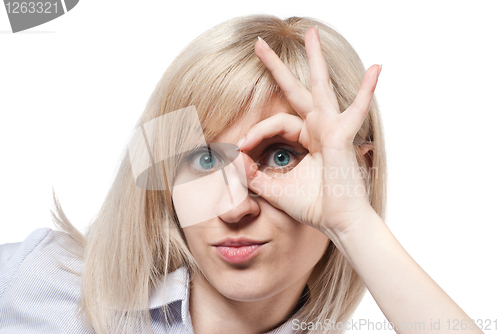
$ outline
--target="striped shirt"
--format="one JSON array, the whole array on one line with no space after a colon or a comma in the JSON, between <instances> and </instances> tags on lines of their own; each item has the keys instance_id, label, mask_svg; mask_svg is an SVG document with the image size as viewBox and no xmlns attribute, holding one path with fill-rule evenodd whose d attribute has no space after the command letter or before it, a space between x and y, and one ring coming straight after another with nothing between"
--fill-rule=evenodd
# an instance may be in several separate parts
<instances>
[{"instance_id":1,"label":"striped shirt","mask_svg":"<svg viewBox=\"0 0 500 334\"><path fill-rule=\"evenodd\" d=\"M0 334L59 333L95 333L76 315L78 302L81 295L80 285L81 277L63 268L60 263L77 272L82 272L84 264L61 246L70 239L65 233L47 228L41 228L32 232L23 242L0 245ZM188 272L184 266L167 275L166 283L161 285L151 294L149 307L153 333L186 334L194 334L189 309L189 295ZM292 318L267 334L285 334L292 333ZM173 316L167 325L162 309L168 304ZM307 285L295 311L299 309L307 299Z\"/></svg>"}]
</instances>

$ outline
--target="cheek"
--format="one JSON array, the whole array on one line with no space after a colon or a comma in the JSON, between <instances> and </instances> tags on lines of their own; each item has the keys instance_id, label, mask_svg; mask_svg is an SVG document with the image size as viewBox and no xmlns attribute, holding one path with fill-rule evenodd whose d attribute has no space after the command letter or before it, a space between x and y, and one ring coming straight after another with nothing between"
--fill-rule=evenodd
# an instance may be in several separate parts
<instances>
[{"instance_id":1,"label":"cheek","mask_svg":"<svg viewBox=\"0 0 500 334\"><path fill-rule=\"evenodd\" d=\"M303 275L309 270L313 268L323 255L330 241L328 237L316 229L301 223L293 219L284 212L273 207L268 202L259 203L262 213L267 214L268 222L273 222L272 227L276 243L276 256L271 260L273 266L279 267L283 271L289 273L294 272L294 275Z\"/></svg>"},{"instance_id":2,"label":"cheek","mask_svg":"<svg viewBox=\"0 0 500 334\"><path fill-rule=\"evenodd\" d=\"M288 255L289 263L295 270L300 271L304 273L313 268L323 255L330 241L331 240L319 231L309 226L296 222L301 225L294 231L291 238L287 241L289 244L287 251Z\"/></svg>"},{"instance_id":3,"label":"cheek","mask_svg":"<svg viewBox=\"0 0 500 334\"><path fill-rule=\"evenodd\" d=\"M196 226L190 226L183 229L183 232L185 236L189 250L198 263L203 263L203 257L207 250L203 248L206 243L204 240L203 229Z\"/></svg>"}]
</instances>

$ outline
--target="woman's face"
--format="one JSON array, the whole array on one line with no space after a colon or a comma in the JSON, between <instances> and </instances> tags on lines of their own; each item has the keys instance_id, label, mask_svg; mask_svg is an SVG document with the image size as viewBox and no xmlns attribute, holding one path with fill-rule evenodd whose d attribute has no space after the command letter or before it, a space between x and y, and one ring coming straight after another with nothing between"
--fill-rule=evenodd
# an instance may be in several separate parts
<instances>
[{"instance_id":1,"label":"woman's face","mask_svg":"<svg viewBox=\"0 0 500 334\"><path fill-rule=\"evenodd\" d=\"M274 207L262 197L248 189L248 194L241 203L232 209L204 222L189 226L183 229L190 250L208 282L221 294L227 298L239 301L255 301L269 298L294 286L303 286L307 281L316 263L320 260L326 249L330 240L318 230L296 221L283 211ZM280 137L272 137L264 140L250 151L240 154L247 154L256 162L260 163L260 169L274 175L285 172L279 168L292 168L309 152L299 144L287 141ZM256 123L243 118L228 127L215 138L211 143L228 143L235 144L241 139L248 129ZM229 238L236 239L243 237L255 241L260 246L252 245L243 247L217 246ZM287 106L277 99L265 112L263 119L281 112L287 112ZM196 168L210 168L210 157L198 155L193 157L189 163ZM192 203L192 209L196 210L197 203ZM295 157L293 151L298 153ZM286 150L290 148L295 151Z\"/></svg>"}]
</instances>

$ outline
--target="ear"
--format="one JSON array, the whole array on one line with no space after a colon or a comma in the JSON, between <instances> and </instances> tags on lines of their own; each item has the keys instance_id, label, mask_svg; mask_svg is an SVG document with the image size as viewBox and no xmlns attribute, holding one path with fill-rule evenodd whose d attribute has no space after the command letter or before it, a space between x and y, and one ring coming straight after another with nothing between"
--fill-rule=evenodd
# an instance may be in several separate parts
<instances>
[{"instance_id":1,"label":"ear","mask_svg":"<svg viewBox=\"0 0 500 334\"><path fill-rule=\"evenodd\" d=\"M359 147L359 151L366 161L368 166L366 167L370 168L373 167L373 145L369 143L365 143Z\"/></svg>"},{"instance_id":2,"label":"ear","mask_svg":"<svg viewBox=\"0 0 500 334\"><path fill-rule=\"evenodd\" d=\"M364 144L359 147L361 155L365 155L368 151L373 150L373 145L368 143L366 143Z\"/></svg>"}]
</instances>

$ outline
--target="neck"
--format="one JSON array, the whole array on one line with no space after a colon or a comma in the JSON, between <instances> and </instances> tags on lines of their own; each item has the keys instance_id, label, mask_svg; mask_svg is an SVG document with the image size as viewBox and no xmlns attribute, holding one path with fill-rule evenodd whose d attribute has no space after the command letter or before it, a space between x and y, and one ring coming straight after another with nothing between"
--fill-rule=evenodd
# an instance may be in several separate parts
<instances>
[{"instance_id":1,"label":"neck","mask_svg":"<svg viewBox=\"0 0 500 334\"><path fill-rule=\"evenodd\" d=\"M202 274L195 274L190 291L189 302L191 318L193 326L194 333L216 333L220 334L231 333L251 334L268 332L278 327L287 320L290 315L294 312L304 289L310 273L304 276L304 277L273 296L261 300L253 301L235 301L224 296L215 289L206 279Z\"/></svg>"}]
</instances>

